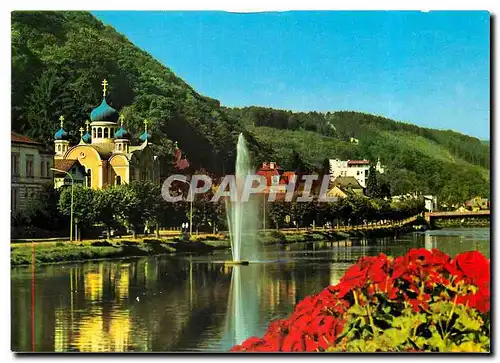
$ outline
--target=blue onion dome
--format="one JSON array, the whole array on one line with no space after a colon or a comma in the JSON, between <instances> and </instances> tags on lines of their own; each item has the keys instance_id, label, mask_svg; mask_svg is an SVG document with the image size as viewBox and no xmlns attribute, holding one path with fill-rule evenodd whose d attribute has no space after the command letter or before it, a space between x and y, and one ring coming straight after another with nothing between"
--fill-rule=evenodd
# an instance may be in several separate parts
<instances>
[{"instance_id":1,"label":"blue onion dome","mask_svg":"<svg viewBox=\"0 0 500 363\"><path fill-rule=\"evenodd\" d=\"M89 132L88 131L82 136L82 140L86 143L89 143L91 140L91 136Z\"/></svg>"},{"instance_id":2,"label":"blue onion dome","mask_svg":"<svg viewBox=\"0 0 500 363\"><path fill-rule=\"evenodd\" d=\"M151 139L151 134L146 131L144 131L139 137L140 140L144 142L145 141Z\"/></svg>"},{"instance_id":3,"label":"blue onion dome","mask_svg":"<svg viewBox=\"0 0 500 363\"><path fill-rule=\"evenodd\" d=\"M67 140L68 138L68 133L61 127L54 135L54 139L57 140Z\"/></svg>"},{"instance_id":4,"label":"blue onion dome","mask_svg":"<svg viewBox=\"0 0 500 363\"><path fill-rule=\"evenodd\" d=\"M57 140L67 140L69 137L68 133L64 130L63 126L64 122L64 116L61 115L59 118L60 122L60 128L54 135L54 139Z\"/></svg>"},{"instance_id":5,"label":"blue onion dome","mask_svg":"<svg viewBox=\"0 0 500 363\"><path fill-rule=\"evenodd\" d=\"M130 135L126 129L122 125L115 133L115 139L127 139L131 136Z\"/></svg>"},{"instance_id":6,"label":"blue onion dome","mask_svg":"<svg viewBox=\"0 0 500 363\"><path fill-rule=\"evenodd\" d=\"M116 122L118 119L119 115L117 111L113 108L107 104L106 99L104 96L103 99L100 105L92 111L90 117L92 122L97 121L107 121Z\"/></svg>"}]
</instances>

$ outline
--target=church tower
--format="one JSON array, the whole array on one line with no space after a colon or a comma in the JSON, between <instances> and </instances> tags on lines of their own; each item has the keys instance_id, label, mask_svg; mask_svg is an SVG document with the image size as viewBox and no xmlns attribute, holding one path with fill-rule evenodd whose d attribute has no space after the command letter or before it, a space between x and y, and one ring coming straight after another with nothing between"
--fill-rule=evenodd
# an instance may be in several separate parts
<instances>
[{"instance_id":1,"label":"church tower","mask_svg":"<svg viewBox=\"0 0 500 363\"><path fill-rule=\"evenodd\" d=\"M69 146L69 139L68 141L69 136L67 132L64 130L64 116L61 115L59 118L60 122L60 128L54 135L54 148L55 154L54 158L57 159L63 159L65 154L68 150Z\"/></svg>"},{"instance_id":2,"label":"church tower","mask_svg":"<svg viewBox=\"0 0 500 363\"><path fill-rule=\"evenodd\" d=\"M130 136L128 132L123 126L124 118L123 114L119 116L120 122L120 128L116 131L114 140L115 146L113 153L123 153L127 154L129 151L129 146L130 142L129 140Z\"/></svg>"},{"instance_id":3,"label":"church tower","mask_svg":"<svg viewBox=\"0 0 500 363\"><path fill-rule=\"evenodd\" d=\"M101 104L90 113L91 122L90 125L92 130L91 139L91 144L113 144L113 138L118 127L117 123L119 114L116 110L107 104L106 95L108 83L105 78L102 83L103 89L103 98Z\"/></svg>"}]
</instances>

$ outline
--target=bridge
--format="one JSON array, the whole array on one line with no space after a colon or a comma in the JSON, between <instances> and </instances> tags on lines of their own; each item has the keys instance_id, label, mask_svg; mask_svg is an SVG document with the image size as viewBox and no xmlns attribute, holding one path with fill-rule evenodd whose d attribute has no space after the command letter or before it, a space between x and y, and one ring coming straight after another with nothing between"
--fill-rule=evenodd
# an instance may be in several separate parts
<instances>
[{"instance_id":1,"label":"bridge","mask_svg":"<svg viewBox=\"0 0 500 363\"><path fill-rule=\"evenodd\" d=\"M446 212L425 212L424 216L426 221L429 223L434 219L445 219L443 218L449 219L453 218L453 219L457 218L458 219L467 218L486 217L490 217L490 210L481 210L479 211L466 211L460 212L456 211Z\"/></svg>"}]
</instances>

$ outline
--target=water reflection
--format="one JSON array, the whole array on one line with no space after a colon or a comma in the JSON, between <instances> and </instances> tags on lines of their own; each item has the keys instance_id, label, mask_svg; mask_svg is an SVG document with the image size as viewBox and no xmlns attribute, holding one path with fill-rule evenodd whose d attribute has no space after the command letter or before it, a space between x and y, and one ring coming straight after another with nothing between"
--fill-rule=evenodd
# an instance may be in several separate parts
<instances>
[{"instance_id":1,"label":"water reflection","mask_svg":"<svg viewBox=\"0 0 500 363\"><path fill-rule=\"evenodd\" d=\"M296 303L307 295L318 292L329 284L336 284L347 268L362 255L376 255L381 252L399 256L412 247L438 248L452 255L465 250L478 249L489 257L489 230L479 230L472 234L470 230L466 233L445 231L406 235L398 239L305 243L282 246L264 246L261 251L261 259L274 262L231 267L209 261L228 259L229 251L217 251L213 255L188 258L153 257L124 261L108 261L37 267L35 278L34 340L36 351L75 351L86 352L125 351L223 351L251 336L262 336L270 320L287 317ZM29 268L12 269L12 349L16 351L31 351L31 272Z\"/></svg>"}]
</instances>

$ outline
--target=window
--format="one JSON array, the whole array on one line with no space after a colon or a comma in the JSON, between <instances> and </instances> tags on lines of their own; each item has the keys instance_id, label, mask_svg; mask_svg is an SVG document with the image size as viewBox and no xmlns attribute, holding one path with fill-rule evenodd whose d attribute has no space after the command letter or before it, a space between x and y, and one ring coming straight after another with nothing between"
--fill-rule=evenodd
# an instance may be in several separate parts
<instances>
[{"instance_id":1,"label":"window","mask_svg":"<svg viewBox=\"0 0 500 363\"><path fill-rule=\"evenodd\" d=\"M109 136L109 130L108 128L104 128L104 138L108 138Z\"/></svg>"},{"instance_id":2,"label":"window","mask_svg":"<svg viewBox=\"0 0 500 363\"><path fill-rule=\"evenodd\" d=\"M121 176L117 176L116 179L116 185L121 185Z\"/></svg>"},{"instance_id":3,"label":"window","mask_svg":"<svg viewBox=\"0 0 500 363\"><path fill-rule=\"evenodd\" d=\"M96 130L94 127L92 130L92 138L96 138Z\"/></svg>"},{"instance_id":4,"label":"window","mask_svg":"<svg viewBox=\"0 0 500 363\"><path fill-rule=\"evenodd\" d=\"M33 177L33 155L26 155L26 177Z\"/></svg>"},{"instance_id":5,"label":"window","mask_svg":"<svg viewBox=\"0 0 500 363\"><path fill-rule=\"evenodd\" d=\"M18 189L16 188L11 188L11 211L14 212L17 210L18 200Z\"/></svg>"},{"instance_id":6,"label":"window","mask_svg":"<svg viewBox=\"0 0 500 363\"><path fill-rule=\"evenodd\" d=\"M49 177L50 177L50 169L51 167L50 162L48 159L46 162L46 176Z\"/></svg>"},{"instance_id":7,"label":"window","mask_svg":"<svg viewBox=\"0 0 500 363\"><path fill-rule=\"evenodd\" d=\"M118 144L118 150L121 151L122 149L122 144Z\"/></svg>"},{"instance_id":8,"label":"window","mask_svg":"<svg viewBox=\"0 0 500 363\"><path fill-rule=\"evenodd\" d=\"M12 169L12 175L16 175L15 176L19 175L19 154L13 154L11 155Z\"/></svg>"},{"instance_id":9,"label":"window","mask_svg":"<svg viewBox=\"0 0 500 363\"><path fill-rule=\"evenodd\" d=\"M45 162L42 160L40 164L40 176L42 177L46 176L44 175L45 171Z\"/></svg>"},{"instance_id":10,"label":"window","mask_svg":"<svg viewBox=\"0 0 500 363\"><path fill-rule=\"evenodd\" d=\"M59 144L57 148L57 151L60 152L61 150L61 145Z\"/></svg>"},{"instance_id":11,"label":"window","mask_svg":"<svg viewBox=\"0 0 500 363\"><path fill-rule=\"evenodd\" d=\"M92 184L91 183L91 169L88 169L87 172L87 187L89 187L90 188Z\"/></svg>"},{"instance_id":12,"label":"window","mask_svg":"<svg viewBox=\"0 0 500 363\"><path fill-rule=\"evenodd\" d=\"M102 128L98 128L97 133L97 138L102 138L103 133Z\"/></svg>"},{"instance_id":13,"label":"window","mask_svg":"<svg viewBox=\"0 0 500 363\"><path fill-rule=\"evenodd\" d=\"M360 173L358 170L357 173L358 177Z\"/></svg>"}]
</instances>

